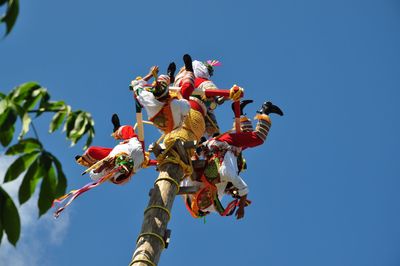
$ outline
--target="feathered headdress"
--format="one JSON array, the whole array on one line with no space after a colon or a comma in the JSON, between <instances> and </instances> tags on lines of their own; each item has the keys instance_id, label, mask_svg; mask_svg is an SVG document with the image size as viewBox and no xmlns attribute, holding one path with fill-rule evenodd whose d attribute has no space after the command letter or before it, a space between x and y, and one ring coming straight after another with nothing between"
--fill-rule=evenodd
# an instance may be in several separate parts
<instances>
[{"instance_id":1,"label":"feathered headdress","mask_svg":"<svg viewBox=\"0 0 400 266\"><path fill-rule=\"evenodd\" d=\"M217 66L221 66L221 63L217 60L207 60L205 63L206 66L208 70L210 76L212 76L214 71L214 68L213 67Z\"/></svg>"},{"instance_id":2,"label":"feathered headdress","mask_svg":"<svg viewBox=\"0 0 400 266\"><path fill-rule=\"evenodd\" d=\"M213 67L216 66L220 66L222 65L220 61L216 60L208 60L206 61L207 65L209 65Z\"/></svg>"}]
</instances>

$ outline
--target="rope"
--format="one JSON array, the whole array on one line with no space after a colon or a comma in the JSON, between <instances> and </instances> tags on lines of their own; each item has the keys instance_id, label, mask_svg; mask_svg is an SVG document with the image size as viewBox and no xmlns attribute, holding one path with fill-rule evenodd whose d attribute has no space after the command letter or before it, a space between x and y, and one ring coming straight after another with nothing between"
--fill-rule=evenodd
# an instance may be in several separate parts
<instances>
[{"instance_id":1,"label":"rope","mask_svg":"<svg viewBox=\"0 0 400 266\"><path fill-rule=\"evenodd\" d=\"M217 131L219 128L210 117L206 112L206 118L207 118L210 123L211 121L211 124Z\"/></svg>"},{"instance_id":2,"label":"rope","mask_svg":"<svg viewBox=\"0 0 400 266\"><path fill-rule=\"evenodd\" d=\"M155 186L157 182L162 180L166 180L172 182L174 185L175 183L175 185L177 189L176 188L176 193L177 195L179 191L179 187L180 187L178 182L177 181L170 177L160 177L162 178L158 178L155 182L154 184Z\"/></svg>"},{"instance_id":3,"label":"rope","mask_svg":"<svg viewBox=\"0 0 400 266\"><path fill-rule=\"evenodd\" d=\"M135 263L138 262L142 262L147 263L147 264L152 266L156 266L156 264L151 261L147 259L146 259L142 258L144 259L136 259L131 262L129 266L131 266Z\"/></svg>"},{"instance_id":4,"label":"rope","mask_svg":"<svg viewBox=\"0 0 400 266\"><path fill-rule=\"evenodd\" d=\"M164 140L165 134L165 133L161 135L161 136L156 142L158 145L160 143L163 138Z\"/></svg>"},{"instance_id":5,"label":"rope","mask_svg":"<svg viewBox=\"0 0 400 266\"><path fill-rule=\"evenodd\" d=\"M171 213L170 212L166 207L159 205L152 205L150 206L149 206L145 209L144 214L151 209L156 208L156 209L160 209L166 212L168 216L168 221L169 221L171 217Z\"/></svg>"},{"instance_id":6,"label":"rope","mask_svg":"<svg viewBox=\"0 0 400 266\"><path fill-rule=\"evenodd\" d=\"M165 241L164 241L163 237L155 233L151 232L144 232L146 233L141 233L138 237L136 241L136 243L138 242L141 237L146 236L151 236L155 237L160 240L162 244L164 249L165 249L166 245Z\"/></svg>"},{"instance_id":7,"label":"rope","mask_svg":"<svg viewBox=\"0 0 400 266\"><path fill-rule=\"evenodd\" d=\"M172 150L173 144L172 144L167 147L166 148L164 152L157 157L157 161L159 162L158 166L159 168L163 166L164 164L169 163L175 164L179 165L182 169L184 173L185 176L191 176L192 172L192 167L190 159L190 164L188 165L181 160L179 155L176 151ZM167 159L166 156L169 155ZM176 186L179 187L179 184Z\"/></svg>"}]
</instances>

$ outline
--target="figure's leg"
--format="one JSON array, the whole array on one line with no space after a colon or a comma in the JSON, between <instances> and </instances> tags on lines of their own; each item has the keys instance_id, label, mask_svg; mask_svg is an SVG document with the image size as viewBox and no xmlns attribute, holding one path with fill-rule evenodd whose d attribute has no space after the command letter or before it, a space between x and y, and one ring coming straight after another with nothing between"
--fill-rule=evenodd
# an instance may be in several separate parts
<instances>
[{"instance_id":1,"label":"figure's leg","mask_svg":"<svg viewBox=\"0 0 400 266\"><path fill-rule=\"evenodd\" d=\"M191 55L186 54L183 56L183 60L185 65L185 72L184 72L180 86L181 86L181 94L183 98L188 100L194 90L194 78L195 78L193 73L192 60L190 56Z\"/></svg>"},{"instance_id":2,"label":"figure's leg","mask_svg":"<svg viewBox=\"0 0 400 266\"><path fill-rule=\"evenodd\" d=\"M174 62L171 62L168 67L167 70L167 75L168 75L170 79L170 83L173 84L175 80L175 76L176 66Z\"/></svg>"},{"instance_id":3,"label":"figure's leg","mask_svg":"<svg viewBox=\"0 0 400 266\"><path fill-rule=\"evenodd\" d=\"M104 159L110 153L112 149L110 148L95 146L90 146L85 152L82 156L76 155L75 159L77 163L86 167L90 167L91 166L100 160Z\"/></svg>"},{"instance_id":4,"label":"figure's leg","mask_svg":"<svg viewBox=\"0 0 400 266\"><path fill-rule=\"evenodd\" d=\"M255 132L263 141L265 141L269 132L269 130L271 126L271 120L269 116L269 114L274 113L283 116L283 113L279 107L275 105L270 102L264 102L264 103L261 108L257 113L258 113L255 118L256 119L258 120Z\"/></svg>"},{"instance_id":5,"label":"figure's leg","mask_svg":"<svg viewBox=\"0 0 400 266\"><path fill-rule=\"evenodd\" d=\"M112 121L113 127L113 133L117 131L121 125L120 122L118 115L114 113L112 116L111 123Z\"/></svg>"}]
</instances>

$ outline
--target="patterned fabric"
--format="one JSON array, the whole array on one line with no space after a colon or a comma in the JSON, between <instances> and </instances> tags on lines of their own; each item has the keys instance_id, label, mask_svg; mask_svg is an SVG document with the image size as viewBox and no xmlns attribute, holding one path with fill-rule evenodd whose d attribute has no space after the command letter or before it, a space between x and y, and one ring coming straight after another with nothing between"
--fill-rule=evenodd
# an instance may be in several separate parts
<instances>
[{"instance_id":1,"label":"patterned fabric","mask_svg":"<svg viewBox=\"0 0 400 266\"><path fill-rule=\"evenodd\" d=\"M207 179L212 182L212 181L217 179L219 177L219 173L218 170L220 166L220 162L218 158L213 158L208 161L208 162L205 169L204 170L204 174Z\"/></svg>"},{"instance_id":2,"label":"patterned fabric","mask_svg":"<svg viewBox=\"0 0 400 266\"><path fill-rule=\"evenodd\" d=\"M258 119L258 124L257 122L255 133L264 141L265 141L268 135L271 125L271 121L268 115L263 114L259 114L254 118Z\"/></svg>"},{"instance_id":3,"label":"patterned fabric","mask_svg":"<svg viewBox=\"0 0 400 266\"><path fill-rule=\"evenodd\" d=\"M240 119L240 127L242 132L250 132L254 130L253 127L251 120L250 120L245 116L241 116ZM235 130L235 121L233 124L233 130Z\"/></svg>"},{"instance_id":4,"label":"patterned fabric","mask_svg":"<svg viewBox=\"0 0 400 266\"><path fill-rule=\"evenodd\" d=\"M182 127L176 129L165 135L164 142L166 146L172 145L178 138L184 141L190 141L194 140L199 141L203 135L205 131L205 127L204 116L199 112L195 110L191 109L188 116L185 119Z\"/></svg>"},{"instance_id":5,"label":"patterned fabric","mask_svg":"<svg viewBox=\"0 0 400 266\"><path fill-rule=\"evenodd\" d=\"M86 151L80 158L75 161L82 166L89 167L96 163L98 160L89 155Z\"/></svg>"},{"instance_id":6,"label":"patterned fabric","mask_svg":"<svg viewBox=\"0 0 400 266\"><path fill-rule=\"evenodd\" d=\"M186 71L184 67L182 68L181 68L177 75L176 75L174 83L174 86L181 86L183 83L188 82L194 84L194 81L195 77L193 73L194 72Z\"/></svg>"},{"instance_id":7,"label":"patterned fabric","mask_svg":"<svg viewBox=\"0 0 400 266\"><path fill-rule=\"evenodd\" d=\"M173 99L168 99L167 101L162 108L159 113L154 116L150 118L150 120L155 126L161 130L166 133L168 133L172 131L174 127L174 121L170 104Z\"/></svg>"}]
</instances>

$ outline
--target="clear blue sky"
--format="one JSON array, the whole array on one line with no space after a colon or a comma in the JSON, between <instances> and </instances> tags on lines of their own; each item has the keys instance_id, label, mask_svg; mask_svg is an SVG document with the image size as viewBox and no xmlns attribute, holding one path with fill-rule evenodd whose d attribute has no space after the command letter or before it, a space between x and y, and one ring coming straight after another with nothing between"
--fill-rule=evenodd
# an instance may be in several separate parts
<instances>
[{"instance_id":1,"label":"clear blue sky","mask_svg":"<svg viewBox=\"0 0 400 266\"><path fill-rule=\"evenodd\" d=\"M254 202L246 211L245 219L223 218L215 214L207 217L206 223L190 218L180 198L175 201L171 223L172 235L170 247L163 252L159 265L240 265L303 266L400 266L400 166L399 162L400 9L400 4L397 0L331 1L230 1L226 0L182 1L26 1L22 0L20 16L12 33L0 42L0 90L4 92L21 83L34 80L47 87L55 100L62 99L77 109L83 109L92 113L96 123L95 145L112 146L110 115L115 112L120 114L122 122L134 123L134 110L128 86L130 80L145 73L151 65L158 64L163 71L172 59L180 66L183 53L190 53L195 60L219 59L223 65L215 70L215 83L224 89L236 83L245 88L246 97L256 101L246 109L251 116L263 101L270 99L285 111L285 117L274 117L269 138L264 146L246 151L249 168L243 175L250 188L249 198ZM148 191L157 175L153 169L147 169L136 175L130 183L122 187L106 184L80 197L57 221L46 226L26 227L16 250L9 253L38 265L128 265L140 229ZM74 155L80 153L81 144L71 149L60 133L48 137L46 120L39 135L61 160L69 180L68 189L78 188L89 181L80 175L82 168L74 163ZM231 106L225 105L216 112L224 130L232 125ZM67 223L57 243L49 240L50 232ZM156 130L146 127L148 144L158 136Z\"/></svg>"}]
</instances>

